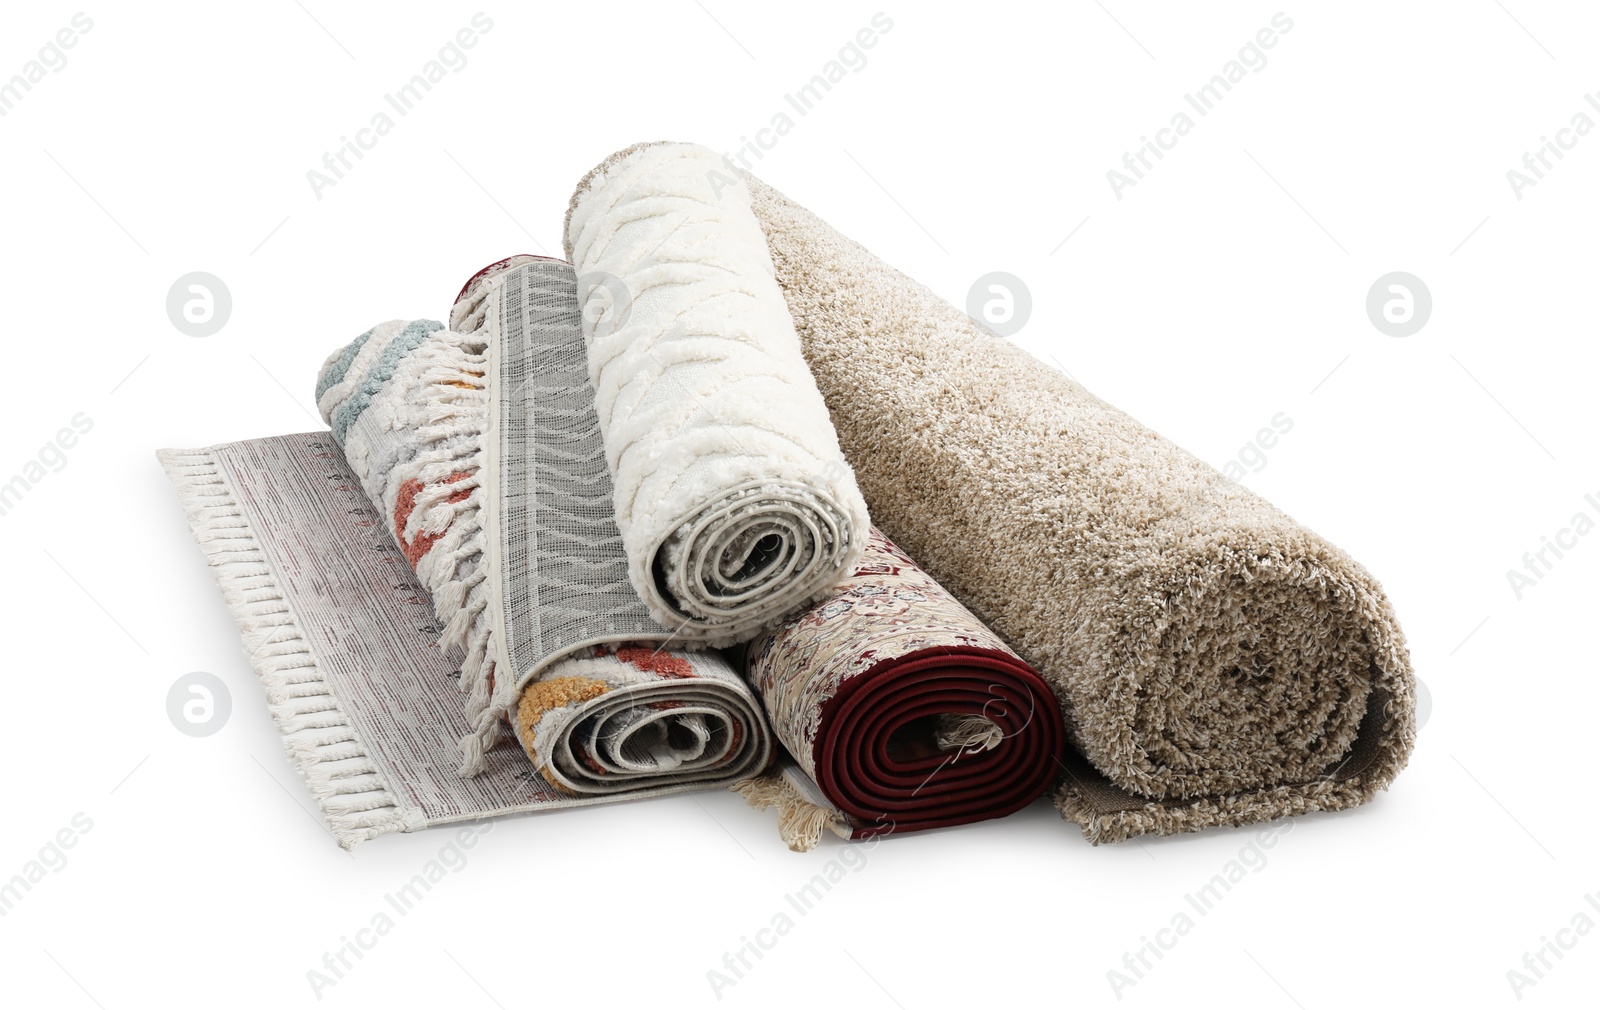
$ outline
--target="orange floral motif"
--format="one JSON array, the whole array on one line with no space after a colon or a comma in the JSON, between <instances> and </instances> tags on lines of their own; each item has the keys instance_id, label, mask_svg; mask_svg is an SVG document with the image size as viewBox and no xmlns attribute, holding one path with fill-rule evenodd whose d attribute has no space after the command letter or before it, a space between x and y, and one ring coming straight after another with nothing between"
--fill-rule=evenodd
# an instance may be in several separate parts
<instances>
[{"instance_id":1,"label":"orange floral motif","mask_svg":"<svg viewBox=\"0 0 1600 1010\"><path fill-rule=\"evenodd\" d=\"M691 677L693 672L690 662L681 656L672 654L661 650L642 647L624 646L616 649L614 655L642 671L653 673L665 678L679 679Z\"/></svg>"},{"instance_id":2,"label":"orange floral motif","mask_svg":"<svg viewBox=\"0 0 1600 1010\"><path fill-rule=\"evenodd\" d=\"M545 714L555 709L584 703L608 692L611 688L605 682L584 677L559 677L535 682L523 690L517 705L517 720L524 730L523 740L533 740L533 729ZM560 784L530 744L525 749L529 757L547 780L560 791L571 794L571 790Z\"/></svg>"}]
</instances>

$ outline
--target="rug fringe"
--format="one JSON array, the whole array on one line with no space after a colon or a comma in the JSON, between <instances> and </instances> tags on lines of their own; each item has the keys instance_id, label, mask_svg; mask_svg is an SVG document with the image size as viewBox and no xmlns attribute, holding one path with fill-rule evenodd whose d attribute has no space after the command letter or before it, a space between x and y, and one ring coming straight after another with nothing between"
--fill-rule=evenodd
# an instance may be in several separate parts
<instances>
[{"instance_id":1,"label":"rug fringe","mask_svg":"<svg viewBox=\"0 0 1600 1010\"><path fill-rule=\"evenodd\" d=\"M496 639L487 583L486 489L484 485L486 456L489 348L482 335L439 330L401 363L390 383L420 392L419 397L368 409L391 411L390 426L415 433L416 453L404 463L376 472L347 439L344 448L364 488L383 513L391 514L403 485L413 480L422 485L402 529L393 531L404 546L426 535L434 540L414 565L417 576L429 590L442 631L440 646L462 652L459 684L470 729L457 743L462 760L457 773L468 778L487 770L487 753L510 734L504 717L516 699L507 678L496 676ZM337 383L324 391L318 407L328 421L349 393Z\"/></svg>"},{"instance_id":2,"label":"rug fringe","mask_svg":"<svg viewBox=\"0 0 1600 1010\"><path fill-rule=\"evenodd\" d=\"M779 836L791 851L804 852L814 849L820 842L823 829L827 828L848 841L852 831L841 813L816 804L803 794L780 768L770 772L734 783L729 788L742 796L750 806L758 810L777 807L779 816Z\"/></svg>"},{"instance_id":3,"label":"rug fringe","mask_svg":"<svg viewBox=\"0 0 1600 1010\"><path fill-rule=\"evenodd\" d=\"M935 735L936 744L940 750L959 750L969 755L994 749L1005 741L1005 733L997 724L982 715L970 714L963 715L943 714L938 717Z\"/></svg>"},{"instance_id":4,"label":"rug fringe","mask_svg":"<svg viewBox=\"0 0 1600 1010\"><path fill-rule=\"evenodd\" d=\"M487 439L489 347L483 334L450 330L443 333L420 357L423 400L410 406L410 424L417 429L422 448L412 462L383 478L392 482L414 475L430 488L419 495L405 534L410 537L425 531L441 537L419 563L418 574L433 590L436 614L445 625L440 644L463 650L459 688L466 694L465 711L472 729L457 742L463 760L457 774L468 778L486 771L488 752L509 735L505 717L516 699L514 678L497 676L497 639L488 583L485 469L488 457ZM465 489L469 495L449 509L437 507L440 502ZM459 472L470 475L464 479L443 483Z\"/></svg>"},{"instance_id":5,"label":"rug fringe","mask_svg":"<svg viewBox=\"0 0 1600 1010\"><path fill-rule=\"evenodd\" d=\"M387 833L415 830L426 825L419 810L403 808L389 788L319 668L289 602L272 573L257 538L227 482L212 449L160 449L156 455L175 486L192 531L214 573L224 601L239 626L245 653L265 688L271 712L292 762L314 796L338 844L348 850L361 842Z\"/></svg>"}]
</instances>

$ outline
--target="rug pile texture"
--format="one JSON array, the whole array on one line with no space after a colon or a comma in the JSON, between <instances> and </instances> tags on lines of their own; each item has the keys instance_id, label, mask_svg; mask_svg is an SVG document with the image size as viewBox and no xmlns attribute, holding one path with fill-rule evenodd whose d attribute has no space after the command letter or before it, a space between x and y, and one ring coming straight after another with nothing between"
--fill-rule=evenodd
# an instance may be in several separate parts
<instances>
[{"instance_id":1,"label":"rug pile texture","mask_svg":"<svg viewBox=\"0 0 1600 1010\"><path fill-rule=\"evenodd\" d=\"M1259 497L936 296L755 177L742 172L809 362L877 525L1044 675L1058 697L1072 747L1055 800L1094 842L1244 823L1362 804L1391 782L1409 758L1415 736L1415 682L1403 634L1380 584L1347 554Z\"/></svg>"},{"instance_id":2,"label":"rug pile texture","mask_svg":"<svg viewBox=\"0 0 1600 1010\"><path fill-rule=\"evenodd\" d=\"M801 349L745 186L735 181L720 194L705 186L705 174L722 160L699 147L661 145L625 151L585 176L571 202L566 225L566 249L578 275L589 366L631 578L657 620L690 639L716 646L736 645L825 593L861 556L867 533L867 511Z\"/></svg>"}]
</instances>

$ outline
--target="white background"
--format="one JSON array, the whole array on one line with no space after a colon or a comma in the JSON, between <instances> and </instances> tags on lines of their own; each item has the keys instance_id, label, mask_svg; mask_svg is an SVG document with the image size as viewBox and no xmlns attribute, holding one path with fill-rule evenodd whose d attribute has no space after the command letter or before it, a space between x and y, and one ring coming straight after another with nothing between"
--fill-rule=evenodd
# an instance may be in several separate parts
<instances>
[{"instance_id":1,"label":"white background","mask_svg":"<svg viewBox=\"0 0 1600 1010\"><path fill-rule=\"evenodd\" d=\"M1295 27L1143 181L1116 198L1105 176L1281 9L1268 3L1139 6L1127 1L883 7L894 27L805 118L783 103L881 9L857 4L595 3L486 8L493 30L320 201L305 177L480 10L468 4L274 2L85 8L94 26L0 121L7 357L0 482L19 472L76 412L95 427L0 523L7 653L0 878L16 873L79 811L94 821L68 857L0 920L0 969L7 1006L315 1005L307 975L450 839L448 831L386 837L347 855L333 844L286 759L226 612L152 452L312 428L311 385L325 354L384 318L443 317L465 277L504 254L561 250L560 222L576 179L612 150L643 139L683 139L730 151L783 110L797 120L756 172L957 305L981 274L1009 270L1030 287L1034 314L1015 340L1219 467L1281 410L1295 425L1245 482L1361 559L1391 592L1434 706L1409 769L1369 807L1299 820L1254 872L1119 1001L1121 1005L1513 1005L1506 973L1600 892L1592 794L1597 708L1594 614L1600 536L1586 537L1518 600L1505 575L1597 498L1593 247L1600 132L1586 137L1519 201L1505 173L1588 105L1600 18L1591 8L1534 1L1284 7ZM782 848L771 815L714 793L504 821L320 1001L327 1006L713 1006L707 971L785 909L796 926L719 1000L724 1006L1119 1006L1106 974L1254 837L1242 829L1092 848L1044 802L1005 821L884 841L805 918L783 900L843 850L834 840L804 857ZM168 686L191 670L212 671L232 689L232 721L204 740L180 735L164 713ZM182 336L164 311L168 286L194 269L223 278L235 308L219 334ZM1422 277L1435 305L1415 336L1385 337L1366 318L1366 289L1393 269ZM49 2L7 6L0 36L0 79L19 71L79 8ZM1576 1006L1600 985L1600 935L1587 935L1522 999L1527 1005Z\"/></svg>"}]
</instances>

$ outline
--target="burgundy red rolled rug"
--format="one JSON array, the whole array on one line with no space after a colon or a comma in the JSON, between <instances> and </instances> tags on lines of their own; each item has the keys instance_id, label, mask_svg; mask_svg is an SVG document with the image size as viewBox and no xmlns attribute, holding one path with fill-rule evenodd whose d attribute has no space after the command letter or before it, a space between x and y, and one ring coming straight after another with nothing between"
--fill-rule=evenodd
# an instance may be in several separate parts
<instances>
[{"instance_id":1,"label":"burgundy red rolled rug","mask_svg":"<svg viewBox=\"0 0 1600 1010\"><path fill-rule=\"evenodd\" d=\"M776 772L738 787L756 806L778 805L782 835L792 849L815 846L824 826L849 839L954 825L1010 815L1042 795L1057 773L1065 738L1055 698L1040 675L880 532L872 530L861 564L830 596L749 645L747 675L760 694L778 738L795 758Z\"/></svg>"}]
</instances>

